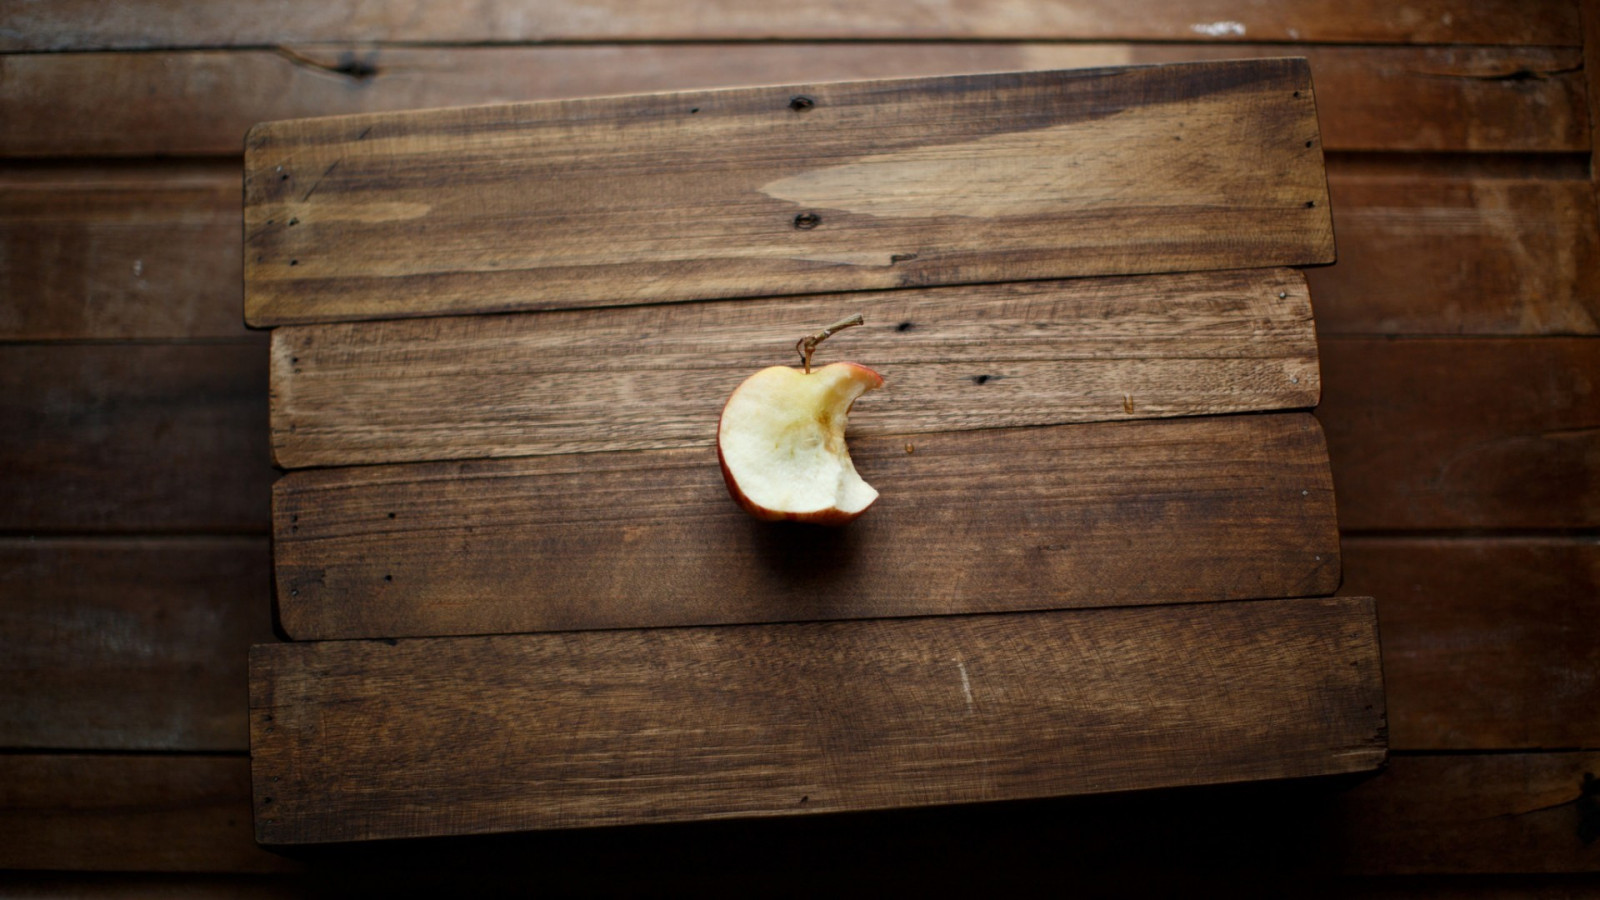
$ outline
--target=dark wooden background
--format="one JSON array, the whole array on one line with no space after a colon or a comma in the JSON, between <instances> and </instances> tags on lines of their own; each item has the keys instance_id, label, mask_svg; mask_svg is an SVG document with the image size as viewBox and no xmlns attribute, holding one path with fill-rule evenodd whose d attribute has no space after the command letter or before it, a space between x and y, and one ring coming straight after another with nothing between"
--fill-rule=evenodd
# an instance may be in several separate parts
<instances>
[{"instance_id":1,"label":"dark wooden background","mask_svg":"<svg viewBox=\"0 0 1600 900\"><path fill-rule=\"evenodd\" d=\"M27 896L347 893L358 889L537 888L559 893L764 893L1094 889L1116 893L1323 890L1336 895L1593 896L1600 892L1600 414L1600 230L1592 154L1600 79L1600 6L1586 0L1230 3L1225 0L1032 0L1020 3L801 0L768 6L734 1L373 3L350 0L180 3L175 0L0 0L0 871L0 889ZM240 185L243 132L256 121L285 117L722 85L1249 56L1306 55L1313 64L1341 262L1311 275L1325 377L1321 418L1332 452L1345 550L1345 593L1378 597L1393 753L1386 771L1368 778L755 823L719 823L350 849L282 858L251 840L244 672L246 646L270 639L266 340L241 326Z\"/></svg>"}]
</instances>

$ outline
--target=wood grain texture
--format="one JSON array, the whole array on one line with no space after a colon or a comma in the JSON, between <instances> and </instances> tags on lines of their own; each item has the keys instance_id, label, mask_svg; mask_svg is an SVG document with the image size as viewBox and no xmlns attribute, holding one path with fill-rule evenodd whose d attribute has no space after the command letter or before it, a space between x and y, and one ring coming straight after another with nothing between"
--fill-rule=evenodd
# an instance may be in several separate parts
<instances>
[{"instance_id":1,"label":"wood grain texture","mask_svg":"<svg viewBox=\"0 0 1600 900\"><path fill-rule=\"evenodd\" d=\"M825 345L816 359L858 359L883 375L887 386L858 400L852 418L854 434L879 435L1303 408L1316 406L1320 390L1311 306L1302 274L1284 269L950 287L771 300L283 327L273 331L272 434L276 462L288 468L714 445L720 413L734 387L763 366L797 363L793 343L847 313L862 313L868 322Z\"/></svg>"},{"instance_id":2,"label":"wood grain texture","mask_svg":"<svg viewBox=\"0 0 1600 900\"><path fill-rule=\"evenodd\" d=\"M269 463L266 348L264 339L232 343L180 345L0 345L0 465L0 531L21 532L264 532L268 526L268 498L273 472Z\"/></svg>"},{"instance_id":3,"label":"wood grain texture","mask_svg":"<svg viewBox=\"0 0 1600 900\"><path fill-rule=\"evenodd\" d=\"M239 235L242 205L237 164L196 162L179 167L0 171L0 340L216 338L244 336ZM125 107L136 112L140 104L129 102Z\"/></svg>"},{"instance_id":4,"label":"wood grain texture","mask_svg":"<svg viewBox=\"0 0 1600 900\"><path fill-rule=\"evenodd\" d=\"M1590 334L1600 332L1600 223L1586 209L1588 183L1573 179L1458 172L1459 166L1409 163L1374 172L1342 156L1329 158L1329 183L1341 254L1337 265L1308 270L1320 330L1325 334ZM131 163L1 173L0 205L28 196L43 204L12 223L2 245L16 264L0 273L16 289L0 294L0 335L10 339L153 338L223 337L243 334L238 227L240 170L232 163L187 162L150 168Z\"/></svg>"},{"instance_id":5,"label":"wood grain texture","mask_svg":"<svg viewBox=\"0 0 1600 900\"><path fill-rule=\"evenodd\" d=\"M726 90L270 123L252 131L246 153L246 316L263 325L1048 278L1330 262L1334 251L1309 72L1300 59Z\"/></svg>"},{"instance_id":6,"label":"wood grain texture","mask_svg":"<svg viewBox=\"0 0 1600 900\"><path fill-rule=\"evenodd\" d=\"M0 754L0 869L135 872L279 872L296 870L297 864L257 847L251 836L250 762L244 756L74 755Z\"/></svg>"},{"instance_id":7,"label":"wood grain texture","mask_svg":"<svg viewBox=\"0 0 1600 900\"><path fill-rule=\"evenodd\" d=\"M1307 272L1316 307L1317 325L1321 335L1388 334L1590 335L1600 333L1600 230L1587 183L1581 181L1468 177L1409 168L1386 175L1344 174L1330 165L1329 181L1340 253L1339 263Z\"/></svg>"},{"instance_id":8,"label":"wood grain texture","mask_svg":"<svg viewBox=\"0 0 1600 900\"><path fill-rule=\"evenodd\" d=\"M664 629L405 641L262 645L251 656L252 751L259 840L281 844L884 808L1363 771L1384 759L1382 688L1371 600L1327 599L1160 608L703 629Z\"/></svg>"},{"instance_id":9,"label":"wood grain texture","mask_svg":"<svg viewBox=\"0 0 1600 900\"><path fill-rule=\"evenodd\" d=\"M265 538L0 540L0 674L0 747L139 750L243 750L249 747L245 713L247 647L272 638L270 551Z\"/></svg>"},{"instance_id":10,"label":"wood grain texture","mask_svg":"<svg viewBox=\"0 0 1600 900\"><path fill-rule=\"evenodd\" d=\"M1329 852L1352 874L1535 873L1593 872L1600 868L1600 842L1593 839L1594 829L1600 828L1600 788L1593 780L1600 772L1600 753L1588 752L1429 756L1395 756L1384 772L1347 794L1328 821L1336 839Z\"/></svg>"},{"instance_id":11,"label":"wood grain texture","mask_svg":"<svg viewBox=\"0 0 1600 900\"><path fill-rule=\"evenodd\" d=\"M529 3L523 0L395 5L358 0L319 3L289 0L274 4L269 14L248 6L213 4L198 10L177 0L134 0L109 7L83 0L44 4L7 0L0 4L0 51L115 49L268 45L299 42L518 42L636 40L895 39L968 39L1191 40L1202 39L1352 43L1579 44L1579 21L1575 4L1561 0L1415 0L1400 6L1375 0L1298 0L1250 7L1221 0L1174 0L1134 5L1103 0L998 5L967 0L933 6L909 2L835 3L817 0L766 8L730 0L679 4L667 0Z\"/></svg>"},{"instance_id":12,"label":"wood grain texture","mask_svg":"<svg viewBox=\"0 0 1600 900\"><path fill-rule=\"evenodd\" d=\"M1600 706L1600 643L1594 639L1593 624L1600 616L1600 541L1594 538L1344 538L1344 594L1378 597L1392 748L1408 750L1496 750L1600 746L1600 722L1591 712Z\"/></svg>"},{"instance_id":13,"label":"wood grain texture","mask_svg":"<svg viewBox=\"0 0 1600 900\"><path fill-rule=\"evenodd\" d=\"M711 448L296 472L274 486L275 555L280 622L295 639L411 636L896 616L1332 594L1339 582L1338 540L1325 447L1314 421L1303 413L958 433L855 440L852 453L863 476L883 493L873 510L846 528L777 527L751 519L729 499Z\"/></svg>"},{"instance_id":14,"label":"wood grain texture","mask_svg":"<svg viewBox=\"0 0 1600 900\"><path fill-rule=\"evenodd\" d=\"M351 45L128 53L0 55L0 118L17 125L0 133L0 156L25 157L176 155L239 155L247 129L261 121L689 89L1283 56L1282 45L1065 43L851 42L845 43L649 44L436 47ZM1401 47L1296 45L1291 52L1307 57L1315 77L1322 145L1328 150L1581 151L1589 148L1581 49L1551 47Z\"/></svg>"},{"instance_id":15,"label":"wood grain texture","mask_svg":"<svg viewBox=\"0 0 1600 900\"><path fill-rule=\"evenodd\" d=\"M1600 370L1600 342L1582 338L1390 340L1326 339L1320 345L1325 395L1316 415L1326 428L1342 527L1348 530L1470 528L1593 528L1600 520L1600 397L1594 378Z\"/></svg>"}]
</instances>

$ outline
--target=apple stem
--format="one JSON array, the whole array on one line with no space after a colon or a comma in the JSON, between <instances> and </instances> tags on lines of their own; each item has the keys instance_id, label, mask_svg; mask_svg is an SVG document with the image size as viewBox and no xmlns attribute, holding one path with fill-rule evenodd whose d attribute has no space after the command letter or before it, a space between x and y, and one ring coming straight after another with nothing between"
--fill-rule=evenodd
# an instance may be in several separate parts
<instances>
[{"instance_id":1,"label":"apple stem","mask_svg":"<svg viewBox=\"0 0 1600 900\"><path fill-rule=\"evenodd\" d=\"M863 315L859 313L837 321L816 334L800 339L795 346L802 359L805 373L809 374L811 370L811 358L818 344L844 328L865 324Z\"/></svg>"}]
</instances>

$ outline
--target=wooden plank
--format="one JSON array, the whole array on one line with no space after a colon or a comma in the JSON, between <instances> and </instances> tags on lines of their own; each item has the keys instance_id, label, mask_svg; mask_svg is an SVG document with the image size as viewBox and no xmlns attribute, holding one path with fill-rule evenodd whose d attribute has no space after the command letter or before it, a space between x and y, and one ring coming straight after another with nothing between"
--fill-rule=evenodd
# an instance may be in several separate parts
<instances>
[{"instance_id":1,"label":"wooden plank","mask_svg":"<svg viewBox=\"0 0 1600 900\"><path fill-rule=\"evenodd\" d=\"M271 563L266 538L144 538L128 540L86 539L0 540L0 659L0 747L153 750L244 750L249 746L244 703L247 647L273 638L270 603Z\"/></svg>"},{"instance_id":2,"label":"wooden plank","mask_svg":"<svg viewBox=\"0 0 1600 900\"><path fill-rule=\"evenodd\" d=\"M273 445L277 463L289 468L714 445L719 412L735 386L761 367L795 362L794 341L847 313L861 312L867 321L818 356L859 360L885 375L887 386L859 400L851 422L856 434L879 435L1303 408L1315 406L1319 396L1316 338L1304 276L1292 269L953 287L705 304L284 327L274 330L272 351Z\"/></svg>"},{"instance_id":3,"label":"wooden plank","mask_svg":"<svg viewBox=\"0 0 1600 900\"><path fill-rule=\"evenodd\" d=\"M1260 61L729 90L270 123L252 131L246 155L246 315L251 324L264 325L1064 277L1331 262L1332 236L1308 70L1302 60Z\"/></svg>"},{"instance_id":4,"label":"wooden plank","mask_svg":"<svg viewBox=\"0 0 1600 900\"><path fill-rule=\"evenodd\" d=\"M1330 162L1329 181L1341 257L1336 265L1307 272L1322 336L1358 334L1600 334L1600 231L1587 183L1569 180L1461 176L1405 166L1384 174L1346 173Z\"/></svg>"},{"instance_id":5,"label":"wooden plank","mask_svg":"<svg viewBox=\"0 0 1600 900\"><path fill-rule=\"evenodd\" d=\"M847 43L645 44L436 47L315 44L292 48L121 53L28 54L0 57L0 118L17 125L0 133L0 157L239 155L247 129L260 121L429 108L736 86L891 78L1296 55L1307 57L1315 77L1322 145L1328 150L1585 151L1589 146L1581 49L1556 47L1407 47L1226 44L851 42Z\"/></svg>"},{"instance_id":6,"label":"wooden plank","mask_svg":"<svg viewBox=\"0 0 1600 900\"><path fill-rule=\"evenodd\" d=\"M729 498L710 448L294 472L275 486L274 517L279 614L285 630L296 639L413 636L874 617L1332 594L1339 582L1338 542L1326 453L1316 422L1304 413L958 433L856 440L851 447L859 470L883 495L874 508L846 529L778 528L749 519Z\"/></svg>"},{"instance_id":7,"label":"wooden plank","mask_svg":"<svg viewBox=\"0 0 1600 900\"><path fill-rule=\"evenodd\" d=\"M243 756L81 755L0 754L0 869L36 870L151 872L292 872L298 865L258 847L252 838L249 760Z\"/></svg>"},{"instance_id":8,"label":"wooden plank","mask_svg":"<svg viewBox=\"0 0 1600 900\"><path fill-rule=\"evenodd\" d=\"M0 281L0 340L213 338L244 336L239 231L242 212L239 167L229 163L191 163L178 168L126 168L109 172L77 169L0 171Z\"/></svg>"},{"instance_id":9,"label":"wooden plank","mask_svg":"<svg viewBox=\"0 0 1600 900\"><path fill-rule=\"evenodd\" d=\"M281 844L883 808L1349 772L1374 768L1384 757L1382 694L1371 600L1325 599L1179 607L701 629L670 629L422 640L263 645L251 653L252 749L260 841Z\"/></svg>"},{"instance_id":10,"label":"wooden plank","mask_svg":"<svg viewBox=\"0 0 1600 900\"><path fill-rule=\"evenodd\" d=\"M1600 746L1600 722L1591 712L1600 706L1600 643L1593 638L1593 622L1600 617L1600 540L1593 538L1344 538L1344 594L1377 597L1391 728L1391 746L1396 749L1455 750Z\"/></svg>"},{"instance_id":11,"label":"wooden plank","mask_svg":"<svg viewBox=\"0 0 1600 900\"><path fill-rule=\"evenodd\" d=\"M1348 793L1329 818L1335 855L1352 874L1538 873L1593 872L1600 868L1600 842L1592 837L1600 822L1600 784L1592 779L1600 770L1600 753L1586 752L1393 757L1385 772Z\"/></svg>"},{"instance_id":12,"label":"wooden plank","mask_svg":"<svg viewBox=\"0 0 1600 900\"><path fill-rule=\"evenodd\" d=\"M245 342L183 345L0 345L0 351L0 445L0 532L265 531L268 523L268 498L273 472L269 464L266 349L264 339Z\"/></svg>"},{"instance_id":13,"label":"wooden plank","mask_svg":"<svg viewBox=\"0 0 1600 900\"><path fill-rule=\"evenodd\" d=\"M1465 170L1457 162L1420 161L1374 167L1340 156L1329 158L1329 183L1341 254L1337 265L1308 270L1320 330L1325 334L1600 334L1600 219L1586 211L1588 185L1563 169L1549 176L1520 167L1505 172ZM240 172L231 164L188 162L154 168L131 163L61 169L20 167L0 175L0 207L14 196L31 196L43 202L33 219L14 220L2 239L18 265L0 272L0 284L23 285L0 293L0 336L9 339L150 338L219 337L243 334L238 231ZM39 246L44 232L54 235L46 249ZM51 218L62 208L72 210L66 218Z\"/></svg>"},{"instance_id":14,"label":"wooden plank","mask_svg":"<svg viewBox=\"0 0 1600 900\"><path fill-rule=\"evenodd\" d=\"M1571 0L1413 0L1402 6L1371 0L1339 3L1306 0L1247 6L1220 0L1173 0L1135 5L1103 0L998 5L967 0L929 7L901 1L842 5L817 0L760 8L732 0L706 0L688 5L656 0L641 2L560 0L532 6L512 0L434 3L416 7L294 0L276 3L270 16L252 8L221 5L198 10L177 0L130 0L111 8L85 0L41 4L8 0L0 5L0 52L271 45L300 42L497 42L887 39L1239 40L1350 43L1523 44L1577 46L1579 18Z\"/></svg>"},{"instance_id":15,"label":"wooden plank","mask_svg":"<svg viewBox=\"0 0 1600 900\"><path fill-rule=\"evenodd\" d=\"M1468 528L1593 528L1600 518L1600 391L1593 390L1595 373L1600 371L1600 342L1579 338L1476 339L1460 340L1328 339L1320 343L1325 395L1316 415L1326 428L1342 527L1348 530Z\"/></svg>"}]
</instances>

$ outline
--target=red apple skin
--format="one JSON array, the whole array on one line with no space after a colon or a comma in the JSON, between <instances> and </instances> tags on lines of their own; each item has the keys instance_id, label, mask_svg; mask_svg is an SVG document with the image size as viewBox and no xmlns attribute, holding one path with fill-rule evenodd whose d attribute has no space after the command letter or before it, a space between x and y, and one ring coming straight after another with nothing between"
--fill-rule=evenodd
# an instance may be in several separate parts
<instances>
[{"instance_id":1,"label":"red apple skin","mask_svg":"<svg viewBox=\"0 0 1600 900\"><path fill-rule=\"evenodd\" d=\"M771 510L754 504L740 490L723 457L721 439L721 416L719 415L717 442L719 467L730 495L745 511L754 517L766 521L791 521L830 526L837 526L849 523L875 505L876 500L855 514L836 509L830 509L807 513L788 513ZM881 387L884 382L882 375L871 368L852 362L841 363L868 375L873 384L869 390ZM853 401L847 413L853 409Z\"/></svg>"}]
</instances>

